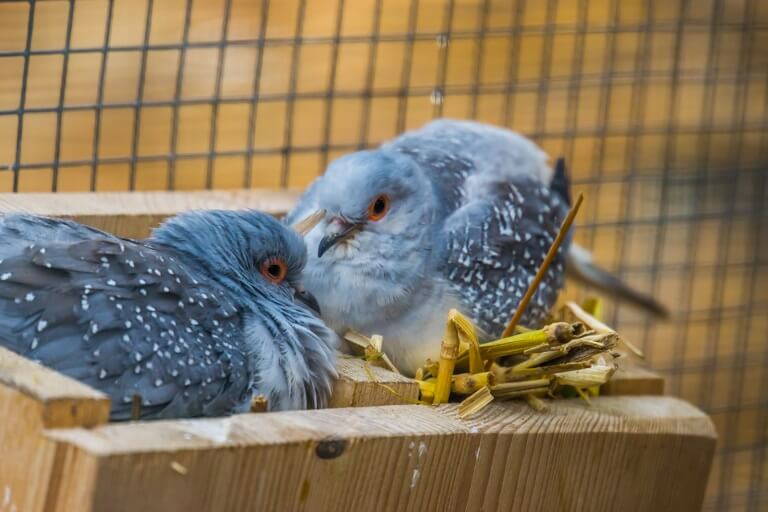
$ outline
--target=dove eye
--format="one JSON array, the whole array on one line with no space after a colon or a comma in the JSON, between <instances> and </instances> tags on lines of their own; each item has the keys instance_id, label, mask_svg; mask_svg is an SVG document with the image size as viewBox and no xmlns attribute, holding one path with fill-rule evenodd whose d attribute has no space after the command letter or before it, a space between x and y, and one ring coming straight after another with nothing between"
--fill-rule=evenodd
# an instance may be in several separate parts
<instances>
[{"instance_id":1,"label":"dove eye","mask_svg":"<svg viewBox=\"0 0 768 512\"><path fill-rule=\"evenodd\" d=\"M275 284L279 284L284 281L287 273L287 267L285 263L281 258L273 257L262 262L260 266L260 272L267 280Z\"/></svg>"},{"instance_id":2,"label":"dove eye","mask_svg":"<svg viewBox=\"0 0 768 512\"><path fill-rule=\"evenodd\" d=\"M380 220L385 216L388 211L389 207L389 198L385 195L380 195L373 200L369 206L368 211L368 219L372 221L376 221Z\"/></svg>"}]
</instances>

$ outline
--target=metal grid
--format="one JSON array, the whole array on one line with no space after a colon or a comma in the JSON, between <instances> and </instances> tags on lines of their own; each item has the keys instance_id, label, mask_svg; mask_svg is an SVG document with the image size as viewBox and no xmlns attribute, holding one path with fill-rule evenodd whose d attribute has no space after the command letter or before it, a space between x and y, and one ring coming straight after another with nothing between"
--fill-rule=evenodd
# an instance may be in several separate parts
<instances>
[{"instance_id":1,"label":"metal grid","mask_svg":"<svg viewBox=\"0 0 768 512\"><path fill-rule=\"evenodd\" d=\"M552 155L564 155L572 168L574 186L584 191L588 201L579 222L579 241L594 251L598 260L638 287L655 294L674 308L674 320L661 325L622 307L609 312L615 325L644 345L651 365L668 377L668 391L692 401L711 414L722 437L705 507L718 510L758 510L768 508L768 403L760 391L768 388L768 259L768 212L766 206L768 151L768 6L762 1L626 0L529 1L473 0L299 0L287 1L182 0L0 1L0 189L8 191L45 190L132 190L305 185L342 152L368 147L437 116L467 117L507 126L531 136Z\"/></svg>"}]
</instances>

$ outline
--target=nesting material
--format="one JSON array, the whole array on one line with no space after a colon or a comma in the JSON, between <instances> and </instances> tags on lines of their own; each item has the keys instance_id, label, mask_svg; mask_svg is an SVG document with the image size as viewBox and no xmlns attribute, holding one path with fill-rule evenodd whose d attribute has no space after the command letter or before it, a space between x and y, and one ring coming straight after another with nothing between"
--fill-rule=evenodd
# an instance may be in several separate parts
<instances>
[{"instance_id":1,"label":"nesting material","mask_svg":"<svg viewBox=\"0 0 768 512\"><path fill-rule=\"evenodd\" d=\"M489 388L487 387L483 387L461 402L458 409L458 414L461 419L467 418L475 414L484 408L493 401L494 397Z\"/></svg>"},{"instance_id":2,"label":"nesting material","mask_svg":"<svg viewBox=\"0 0 768 512\"><path fill-rule=\"evenodd\" d=\"M461 332L466 319L456 310L452 309L449 313L444 336L441 345L440 356L436 378L435 392L433 400L434 405L447 402L450 394L452 381L457 357L459 350L459 332Z\"/></svg>"},{"instance_id":3,"label":"nesting material","mask_svg":"<svg viewBox=\"0 0 768 512\"><path fill-rule=\"evenodd\" d=\"M470 395L482 388L488 386L493 386L495 379L494 375L490 372L480 372L478 373L466 373L454 375L451 380L451 393L459 395Z\"/></svg>"},{"instance_id":4,"label":"nesting material","mask_svg":"<svg viewBox=\"0 0 768 512\"><path fill-rule=\"evenodd\" d=\"M531 394L525 396L526 401L530 407L539 412L545 412L549 409L546 403L536 396Z\"/></svg>"},{"instance_id":5,"label":"nesting material","mask_svg":"<svg viewBox=\"0 0 768 512\"><path fill-rule=\"evenodd\" d=\"M617 333L598 319L600 318L602 309L602 305L600 301L595 299L590 299L585 304L584 308L571 301L567 302L565 306L570 313L576 318L597 332L604 333ZM635 345L625 338L619 337L620 342L631 352L639 358L644 359L644 353ZM587 310L588 308L593 310L591 315Z\"/></svg>"},{"instance_id":6,"label":"nesting material","mask_svg":"<svg viewBox=\"0 0 768 512\"><path fill-rule=\"evenodd\" d=\"M479 343L472 323L458 311L451 310L447 319L445 333L442 341L439 361L428 360L415 374L420 390L420 404L439 404L454 400L462 400L459 412L460 417L465 418L480 411L494 400L523 399L536 411L544 412L548 409L543 398L578 396L589 402L589 393L596 394L599 387L607 382L616 370L614 351L621 337L611 328L594 330L580 322L555 321L539 329L524 329L518 334L483 344ZM369 337L350 330L344 336L369 363L398 371L383 352L383 339L376 335Z\"/></svg>"},{"instance_id":7,"label":"nesting material","mask_svg":"<svg viewBox=\"0 0 768 512\"><path fill-rule=\"evenodd\" d=\"M476 345L477 339L467 339L467 346L454 357L450 348L458 345L458 337L451 334L462 331L455 324L465 327L468 319L453 310L449 316L440 364L436 367L428 362L418 372L423 401L434 404L472 394L462 402L460 417L467 417L478 412L491 401L487 396L497 399L525 399L530 406L538 411L546 411L546 403L540 398L578 395L588 401L588 391L605 384L616 369L613 352L619 340L618 334L612 330L597 332L580 323L555 322L537 330L529 330L516 335L480 345L478 350L482 363L480 372L473 372L470 366L470 348ZM451 369L449 394L438 396L437 391L441 385L441 372ZM474 330L462 329L473 337ZM444 372L442 379L446 381L448 377Z\"/></svg>"},{"instance_id":8,"label":"nesting material","mask_svg":"<svg viewBox=\"0 0 768 512\"><path fill-rule=\"evenodd\" d=\"M357 348L358 352L361 352L367 362L374 365L379 366L399 374L401 373L386 354L383 351L383 337L379 335L375 335L368 337L354 330L350 330L345 333L344 338L347 341L353 346Z\"/></svg>"},{"instance_id":9,"label":"nesting material","mask_svg":"<svg viewBox=\"0 0 768 512\"><path fill-rule=\"evenodd\" d=\"M302 236L304 236L312 230L319 222L323 220L326 214L326 210L318 210L309 215L292 226L295 231Z\"/></svg>"},{"instance_id":10,"label":"nesting material","mask_svg":"<svg viewBox=\"0 0 768 512\"><path fill-rule=\"evenodd\" d=\"M252 398L250 408L250 412L254 413L258 413L267 412L269 408L268 403L268 399L263 395L257 395Z\"/></svg>"}]
</instances>

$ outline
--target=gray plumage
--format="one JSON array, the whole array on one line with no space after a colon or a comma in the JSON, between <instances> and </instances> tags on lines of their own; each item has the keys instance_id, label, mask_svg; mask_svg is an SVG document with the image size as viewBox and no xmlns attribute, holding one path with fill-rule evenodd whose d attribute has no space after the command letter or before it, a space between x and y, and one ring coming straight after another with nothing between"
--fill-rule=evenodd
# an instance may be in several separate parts
<instances>
[{"instance_id":1,"label":"gray plumage","mask_svg":"<svg viewBox=\"0 0 768 512\"><path fill-rule=\"evenodd\" d=\"M254 393L267 396L272 410L321 406L327 398L334 371L333 354L337 338L314 314L294 301L295 289L306 260L306 248L301 238L268 215L252 211L209 211L188 213L168 220L145 241L126 240L74 222L26 215L10 215L0 218L0 344L107 393L112 401L112 419L129 419L133 394L142 396L142 418L217 416L247 410ZM276 284L261 274L260 265L275 258L286 264L286 279Z\"/></svg>"},{"instance_id":2,"label":"gray plumage","mask_svg":"<svg viewBox=\"0 0 768 512\"><path fill-rule=\"evenodd\" d=\"M339 158L307 191L286 221L292 222L320 207L329 211L326 219L307 236L309 255L305 282L307 289L318 296L326 322L339 332L349 328L383 335L390 355L403 370L412 372L428 357L436 358L448 308L454 307L466 314L482 329L485 339L500 335L555 237L569 206L560 182L554 185L546 154L530 141L510 131L477 123L441 120L400 136L376 150L359 152ZM523 324L535 325L547 315L564 281L564 253L570 241L566 241L524 315ZM381 221L365 217L384 195L389 206Z\"/></svg>"}]
</instances>

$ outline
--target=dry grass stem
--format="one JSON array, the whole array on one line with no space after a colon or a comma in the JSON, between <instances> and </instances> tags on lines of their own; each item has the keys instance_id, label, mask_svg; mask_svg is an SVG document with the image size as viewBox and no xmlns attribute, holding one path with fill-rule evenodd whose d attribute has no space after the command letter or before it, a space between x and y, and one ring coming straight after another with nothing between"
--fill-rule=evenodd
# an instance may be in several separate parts
<instances>
[{"instance_id":1,"label":"dry grass stem","mask_svg":"<svg viewBox=\"0 0 768 512\"><path fill-rule=\"evenodd\" d=\"M451 392L456 394L465 395L469 395L475 392L482 387L493 385L495 381L494 376L491 372L482 372L477 374L466 373L455 375L453 377L451 385Z\"/></svg>"},{"instance_id":2,"label":"dry grass stem","mask_svg":"<svg viewBox=\"0 0 768 512\"><path fill-rule=\"evenodd\" d=\"M495 383L515 382L529 378L527 375L513 372L513 367L501 365L493 361L490 366L489 370L494 376Z\"/></svg>"},{"instance_id":3,"label":"dry grass stem","mask_svg":"<svg viewBox=\"0 0 768 512\"><path fill-rule=\"evenodd\" d=\"M399 374L401 373L383 350L383 337L379 335L374 335L368 337L354 330L348 330L344 335L344 339L358 349L358 352L362 351L365 358L370 364L384 368Z\"/></svg>"},{"instance_id":4,"label":"dry grass stem","mask_svg":"<svg viewBox=\"0 0 768 512\"><path fill-rule=\"evenodd\" d=\"M321 221L322 221L326 214L326 210L319 210L309 215L292 226L293 228L299 235L304 236L308 233Z\"/></svg>"},{"instance_id":5,"label":"dry grass stem","mask_svg":"<svg viewBox=\"0 0 768 512\"><path fill-rule=\"evenodd\" d=\"M423 380L418 380L418 382L420 389L421 400L426 401L424 402L432 403L434 398L435 386L436 379L433 378L425 381Z\"/></svg>"},{"instance_id":6,"label":"dry grass stem","mask_svg":"<svg viewBox=\"0 0 768 512\"><path fill-rule=\"evenodd\" d=\"M535 347L547 342L549 335L544 329L539 329L504 338L491 342L480 345L481 357L485 360L491 360L506 356L521 354L530 348Z\"/></svg>"},{"instance_id":7,"label":"dry grass stem","mask_svg":"<svg viewBox=\"0 0 768 512\"><path fill-rule=\"evenodd\" d=\"M524 398L530 407L539 412L544 412L548 410L547 404L537 396L531 394L527 394Z\"/></svg>"},{"instance_id":8,"label":"dry grass stem","mask_svg":"<svg viewBox=\"0 0 768 512\"><path fill-rule=\"evenodd\" d=\"M263 395L257 395L252 398L250 406L250 412L255 413L260 413L268 411L268 399Z\"/></svg>"},{"instance_id":9,"label":"dry grass stem","mask_svg":"<svg viewBox=\"0 0 768 512\"><path fill-rule=\"evenodd\" d=\"M461 419L465 419L479 412L493 401L494 397L488 387L483 387L462 401L458 408L458 414Z\"/></svg>"},{"instance_id":10,"label":"dry grass stem","mask_svg":"<svg viewBox=\"0 0 768 512\"><path fill-rule=\"evenodd\" d=\"M132 395L131 420L136 421L140 419L141 415L142 401L142 397L137 394Z\"/></svg>"},{"instance_id":11,"label":"dry grass stem","mask_svg":"<svg viewBox=\"0 0 768 512\"><path fill-rule=\"evenodd\" d=\"M437 373L437 380L434 398L434 403L438 404L447 402L450 394L451 382L458 352L459 344L459 338L456 326L455 317L459 315L458 311L452 309L449 313L444 335L441 345L440 358Z\"/></svg>"},{"instance_id":12,"label":"dry grass stem","mask_svg":"<svg viewBox=\"0 0 768 512\"><path fill-rule=\"evenodd\" d=\"M553 375L556 382L560 385L566 385L578 388L588 388L605 384L616 370L616 366L600 365L596 365L587 368L557 373Z\"/></svg>"},{"instance_id":13,"label":"dry grass stem","mask_svg":"<svg viewBox=\"0 0 768 512\"><path fill-rule=\"evenodd\" d=\"M176 461L172 461L170 464L171 469L177 473L183 476L187 475L188 473L188 468L180 463Z\"/></svg>"},{"instance_id":14,"label":"dry grass stem","mask_svg":"<svg viewBox=\"0 0 768 512\"><path fill-rule=\"evenodd\" d=\"M501 399L524 398L528 396L545 397L549 393L550 387L545 387L533 388L516 391L502 391L490 390L495 398Z\"/></svg>"},{"instance_id":15,"label":"dry grass stem","mask_svg":"<svg viewBox=\"0 0 768 512\"><path fill-rule=\"evenodd\" d=\"M352 330L349 330L344 334L343 338L354 346L364 351L366 347L370 345L372 339L356 331Z\"/></svg>"},{"instance_id":16,"label":"dry grass stem","mask_svg":"<svg viewBox=\"0 0 768 512\"><path fill-rule=\"evenodd\" d=\"M551 382L549 378L539 378L541 379L536 379L517 382L505 383L497 384L489 387L494 394L507 392L524 390L533 388L548 387Z\"/></svg>"},{"instance_id":17,"label":"dry grass stem","mask_svg":"<svg viewBox=\"0 0 768 512\"><path fill-rule=\"evenodd\" d=\"M583 362L566 363L549 366L526 368L514 370L516 374L525 377L533 377L546 375L550 375L561 372L582 369L590 367L592 363L589 361L581 361Z\"/></svg>"},{"instance_id":18,"label":"dry grass stem","mask_svg":"<svg viewBox=\"0 0 768 512\"><path fill-rule=\"evenodd\" d=\"M600 333L617 333L597 318L586 311L577 304L571 301L570 301L565 304L568 309L574 316L592 329ZM645 359L644 352L628 340L622 337L619 337L621 342L626 346L628 350L641 359Z\"/></svg>"}]
</instances>

